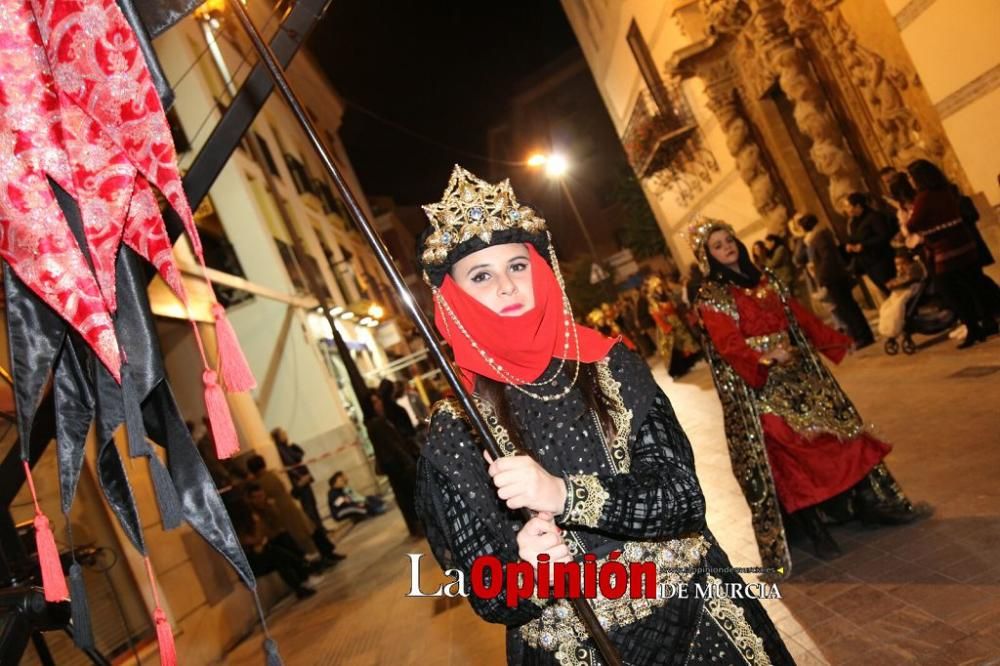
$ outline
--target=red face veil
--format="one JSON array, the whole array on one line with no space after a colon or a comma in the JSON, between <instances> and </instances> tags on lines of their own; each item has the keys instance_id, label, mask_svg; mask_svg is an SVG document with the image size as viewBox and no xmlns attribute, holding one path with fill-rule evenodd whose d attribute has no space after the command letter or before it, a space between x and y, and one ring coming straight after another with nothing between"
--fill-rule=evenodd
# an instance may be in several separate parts
<instances>
[{"instance_id":1,"label":"red face veil","mask_svg":"<svg viewBox=\"0 0 1000 666\"><path fill-rule=\"evenodd\" d=\"M472 391L477 375L505 383L526 384L539 379L554 357L591 363L604 358L616 341L573 321L564 300L564 292L552 269L531 244L527 243L532 272L532 282L535 303L532 309L520 315L511 317L497 314L463 291L448 274L435 295L435 325L453 350L456 364L461 368L466 386Z\"/></svg>"}]
</instances>

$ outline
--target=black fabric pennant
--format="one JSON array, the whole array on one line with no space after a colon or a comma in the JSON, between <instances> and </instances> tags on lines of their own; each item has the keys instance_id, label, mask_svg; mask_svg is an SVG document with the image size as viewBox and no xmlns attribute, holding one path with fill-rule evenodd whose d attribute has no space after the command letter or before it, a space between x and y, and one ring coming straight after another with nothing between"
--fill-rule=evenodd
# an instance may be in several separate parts
<instances>
[{"instance_id":1,"label":"black fabric pennant","mask_svg":"<svg viewBox=\"0 0 1000 666\"><path fill-rule=\"evenodd\" d=\"M163 530L171 530L179 527L184 520L179 496L173 481L167 469L156 455L152 453L148 456L150 473L161 519Z\"/></svg>"},{"instance_id":2,"label":"black fabric pennant","mask_svg":"<svg viewBox=\"0 0 1000 666\"><path fill-rule=\"evenodd\" d=\"M132 370L134 366L130 362L122 365L121 380L121 393L123 404L123 416L125 424L130 457L152 456L152 448L146 440L146 432L142 421L141 398L132 378Z\"/></svg>"},{"instance_id":3,"label":"black fabric pennant","mask_svg":"<svg viewBox=\"0 0 1000 666\"><path fill-rule=\"evenodd\" d=\"M4 283L10 356L22 459L28 459L32 430L38 409L52 374L55 362L66 333L67 325L50 307L39 299L17 276L8 264L4 263Z\"/></svg>"},{"instance_id":4,"label":"black fabric pennant","mask_svg":"<svg viewBox=\"0 0 1000 666\"><path fill-rule=\"evenodd\" d=\"M151 439L167 449L169 470L179 494L184 518L206 541L229 561L246 585L254 587L255 579L220 495L181 415L168 382L163 381L155 388L144 405L144 415L148 433Z\"/></svg>"},{"instance_id":5,"label":"black fabric pennant","mask_svg":"<svg viewBox=\"0 0 1000 666\"><path fill-rule=\"evenodd\" d=\"M99 484L121 527L135 548L142 554L146 554L145 544L140 521L131 486L114 440L110 438L100 442L97 460L97 474Z\"/></svg>"},{"instance_id":6,"label":"black fabric pennant","mask_svg":"<svg viewBox=\"0 0 1000 666\"><path fill-rule=\"evenodd\" d=\"M254 578L221 498L184 421L166 379L159 342L138 257L130 248L122 246L117 263L117 288L119 304L116 326L131 372L131 386L143 408L143 422L148 438L165 449L170 477L161 481L171 481L179 499L181 513L187 522L227 559L247 585L255 585ZM161 503L161 513L169 509Z\"/></svg>"},{"instance_id":7,"label":"black fabric pennant","mask_svg":"<svg viewBox=\"0 0 1000 666\"><path fill-rule=\"evenodd\" d=\"M59 466L61 505L62 512L68 515L74 500L84 458L87 435L95 414L95 398L92 386L92 379L84 370L88 364L80 359L86 359L87 349L78 335L70 334L65 337L62 349L57 363L53 387L56 413L56 441Z\"/></svg>"}]
</instances>

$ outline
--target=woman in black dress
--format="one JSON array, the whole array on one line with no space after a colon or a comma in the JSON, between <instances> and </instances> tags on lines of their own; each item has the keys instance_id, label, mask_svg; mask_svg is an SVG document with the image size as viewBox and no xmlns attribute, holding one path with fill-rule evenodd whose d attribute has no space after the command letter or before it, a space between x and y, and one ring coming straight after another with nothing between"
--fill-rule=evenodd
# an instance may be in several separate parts
<instances>
[{"instance_id":1,"label":"woman in black dress","mask_svg":"<svg viewBox=\"0 0 1000 666\"><path fill-rule=\"evenodd\" d=\"M742 583L738 574L723 571L729 560L705 525L705 501L695 473L692 450L669 403L641 359L622 345L574 322L543 219L517 202L507 181L492 186L457 166L442 201L425 207L432 226L420 237L418 252L425 278L434 293L437 328L451 345L458 367L504 452L502 459L486 462L475 445L475 434L455 401L443 401L434 406L427 445L418 464L417 507L433 551L442 568L470 572L477 556L493 555L506 566L524 560L536 566L543 553L552 562L580 561L592 553L600 564L617 550L622 562L655 562L658 582L683 586ZM759 602L722 596L699 598L693 592L689 598L595 599L591 604L626 664L777 664L794 663ZM506 625L508 661L512 664L598 664L601 659L567 600L525 598L510 602L503 591L496 598L468 597L477 613L488 621ZM516 508L530 509L536 516L524 524Z\"/></svg>"}]
</instances>

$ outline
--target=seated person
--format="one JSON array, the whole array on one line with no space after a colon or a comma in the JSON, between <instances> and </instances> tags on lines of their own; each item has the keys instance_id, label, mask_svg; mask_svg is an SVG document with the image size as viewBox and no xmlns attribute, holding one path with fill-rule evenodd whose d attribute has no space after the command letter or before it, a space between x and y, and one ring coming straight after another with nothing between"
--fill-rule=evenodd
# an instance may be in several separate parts
<instances>
[{"instance_id":1,"label":"seated person","mask_svg":"<svg viewBox=\"0 0 1000 666\"><path fill-rule=\"evenodd\" d=\"M251 481L243 485L244 497L254 514L258 517L264 534L270 542L276 544L301 557L308 562L306 554L287 530L286 523L282 518L275 504L257 482ZM310 565L310 570L316 570L321 567ZM321 560L314 564L321 564Z\"/></svg>"},{"instance_id":2,"label":"seated person","mask_svg":"<svg viewBox=\"0 0 1000 666\"><path fill-rule=\"evenodd\" d=\"M916 293L919 287L919 283L926 277L926 272L921 263L917 261L904 249L898 249L894 258L896 273L896 277L887 281L886 287L890 290L890 294L880 306L878 330L881 335L890 338L897 336L902 332L904 327L907 303Z\"/></svg>"},{"instance_id":3,"label":"seated person","mask_svg":"<svg viewBox=\"0 0 1000 666\"><path fill-rule=\"evenodd\" d=\"M251 480L256 482L274 506L282 524L298 545L300 550L307 553L318 552L324 564L329 566L345 557L335 551L335 545L329 541L325 529L321 526L313 525L311 520L307 517L279 477L267 467L265 459L259 455L254 455L247 462L247 468Z\"/></svg>"},{"instance_id":4,"label":"seated person","mask_svg":"<svg viewBox=\"0 0 1000 666\"><path fill-rule=\"evenodd\" d=\"M269 539L263 520L246 502L237 502L231 507L230 516L254 576L262 576L276 571L284 582L292 589L298 599L302 599L312 596L316 591L312 586L321 579L310 577L307 563L300 553L296 553Z\"/></svg>"},{"instance_id":5,"label":"seated person","mask_svg":"<svg viewBox=\"0 0 1000 666\"><path fill-rule=\"evenodd\" d=\"M383 500L377 496L369 496L362 498L348 486L348 476L342 471L337 471L330 479L330 489L328 493L328 502L332 518L339 520L350 520L356 523L386 511Z\"/></svg>"}]
</instances>

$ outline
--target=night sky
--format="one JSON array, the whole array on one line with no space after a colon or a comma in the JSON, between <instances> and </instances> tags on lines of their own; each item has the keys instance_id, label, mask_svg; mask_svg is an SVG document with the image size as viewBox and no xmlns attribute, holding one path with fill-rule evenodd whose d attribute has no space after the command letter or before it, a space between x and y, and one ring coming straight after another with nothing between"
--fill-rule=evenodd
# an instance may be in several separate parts
<instances>
[{"instance_id":1,"label":"night sky","mask_svg":"<svg viewBox=\"0 0 1000 666\"><path fill-rule=\"evenodd\" d=\"M558 0L507 0L484 2L465 0L335 0L308 44L348 106L340 134L367 195L391 195L399 205L423 204L439 199L453 164L460 163L474 172L486 173L485 157L487 129L505 116L507 97L514 92L516 85L541 67L578 44ZM418 138L370 116L357 106L431 140Z\"/></svg>"}]
</instances>

